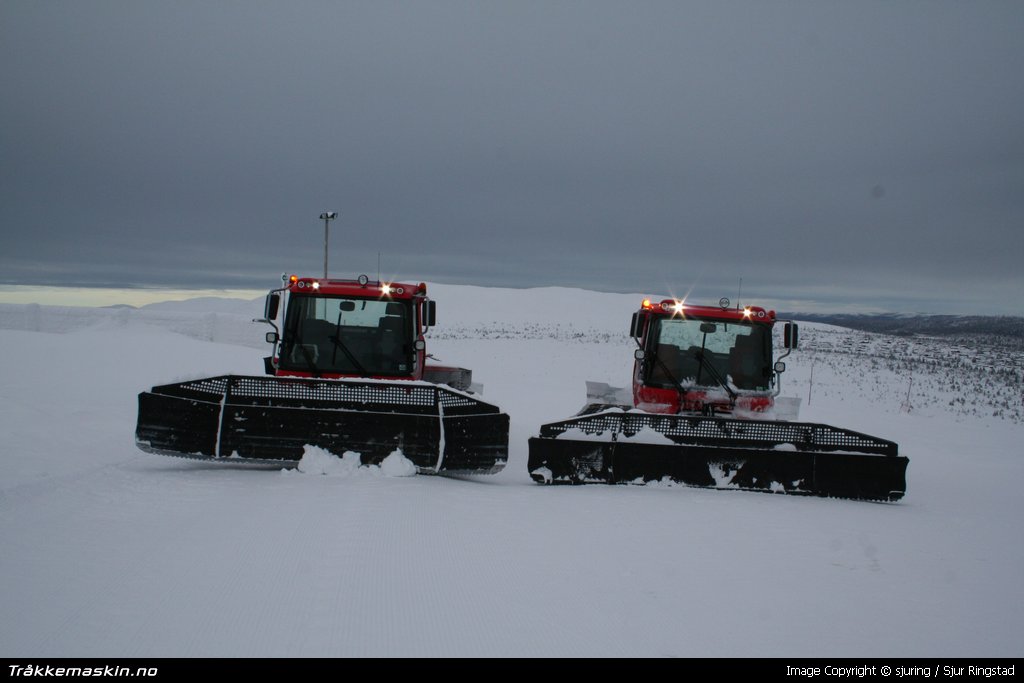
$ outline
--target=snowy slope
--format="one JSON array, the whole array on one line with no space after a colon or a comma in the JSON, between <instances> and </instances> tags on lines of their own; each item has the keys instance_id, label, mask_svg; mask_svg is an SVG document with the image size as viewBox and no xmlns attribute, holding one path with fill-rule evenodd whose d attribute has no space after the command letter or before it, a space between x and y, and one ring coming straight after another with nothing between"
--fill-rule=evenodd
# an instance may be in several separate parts
<instances>
[{"instance_id":1,"label":"snowy slope","mask_svg":"<svg viewBox=\"0 0 1024 683\"><path fill-rule=\"evenodd\" d=\"M320 476L255 467L227 468L140 453L133 445L136 394L154 384L228 372L259 374L264 351L259 301L206 309L199 303L132 310L0 306L0 345L10 360L0 369L0 586L0 656L958 656L1019 656L1024 623L1024 549L1015 530L1024 513L1018 485L1024 474L1021 420L949 405L942 373L919 372L908 411L906 371L886 367L884 355L851 353L841 328L805 325L802 350L789 358L783 394L803 399L801 419L832 423L895 440L910 459L907 498L895 505L669 487L539 487L526 476L526 440L543 421L566 417L583 403L583 380L628 383L632 343L624 333L638 297L565 290L489 290L431 285L441 320L428 349L446 362L464 364L512 419L510 465L499 476L456 479L434 477ZM973 404L985 398L972 383L964 390Z\"/></svg>"}]
</instances>

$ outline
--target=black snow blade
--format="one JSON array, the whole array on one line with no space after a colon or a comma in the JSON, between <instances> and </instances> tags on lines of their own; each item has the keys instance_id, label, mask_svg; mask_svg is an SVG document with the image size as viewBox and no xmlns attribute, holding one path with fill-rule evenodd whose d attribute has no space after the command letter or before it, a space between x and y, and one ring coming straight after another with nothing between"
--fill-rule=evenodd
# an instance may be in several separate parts
<instances>
[{"instance_id":1,"label":"black snow blade","mask_svg":"<svg viewBox=\"0 0 1024 683\"><path fill-rule=\"evenodd\" d=\"M377 464L397 448L423 472L470 473L493 473L502 470L508 458L508 416L492 405L447 387L425 383L237 376L221 376L161 386L140 394L136 439L138 447L147 452L208 460L294 464L302 458L306 445L317 446L340 456L348 450L360 453L363 464Z\"/></svg>"},{"instance_id":2,"label":"black snow blade","mask_svg":"<svg viewBox=\"0 0 1024 683\"><path fill-rule=\"evenodd\" d=\"M751 490L878 501L897 501L905 495L907 458L899 455L896 443L861 433L822 424L747 420L720 417L661 415L612 409L597 411L542 426L538 437L530 438L528 468L532 478L539 483L645 483L664 480L698 487Z\"/></svg>"}]
</instances>

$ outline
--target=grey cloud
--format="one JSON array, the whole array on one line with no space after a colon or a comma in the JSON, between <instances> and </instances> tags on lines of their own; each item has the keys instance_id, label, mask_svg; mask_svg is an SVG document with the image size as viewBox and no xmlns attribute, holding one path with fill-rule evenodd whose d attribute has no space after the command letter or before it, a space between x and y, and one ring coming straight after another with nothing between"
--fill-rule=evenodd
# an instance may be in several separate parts
<instances>
[{"instance_id":1,"label":"grey cloud","mask_svg":"<svg viewBox=\"0 0 1024 683\"><path fill-rule=\"evenodd\" d=\"M374 269L377 257L407 279L517 286L561 284L622 292L694 288L716 298L743 281L760 296L942 311L989 305L1002 312L1021 313L1024 206L1024 42L1024 7L1018 3L606 2L10 3L0 7L0 280L43 284L124 282L133 285L261 287L284 269L319 271L322 209L338 209L331 256L341 272Z\"/></svg>"}]
</instances>

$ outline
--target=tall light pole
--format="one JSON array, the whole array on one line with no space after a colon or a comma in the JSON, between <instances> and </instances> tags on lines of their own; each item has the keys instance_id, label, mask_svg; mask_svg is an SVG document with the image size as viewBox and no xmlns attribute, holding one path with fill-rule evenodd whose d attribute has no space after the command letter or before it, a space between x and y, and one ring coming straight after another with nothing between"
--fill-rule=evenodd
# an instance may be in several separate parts
<instances>
[{"instance_id":1,"label":"tall light pole","mask_svg":"<svg viewBox=\"0 0 1024 683\"><path fill-rule=\"evenodd\" d=\"M320 219L324 221L324 273L323 277L327 280L328 274L328 229L329 221L337 218L338 214L335 210L330 212L325 212L320 215Z\"/></svg>"}]
</instances>

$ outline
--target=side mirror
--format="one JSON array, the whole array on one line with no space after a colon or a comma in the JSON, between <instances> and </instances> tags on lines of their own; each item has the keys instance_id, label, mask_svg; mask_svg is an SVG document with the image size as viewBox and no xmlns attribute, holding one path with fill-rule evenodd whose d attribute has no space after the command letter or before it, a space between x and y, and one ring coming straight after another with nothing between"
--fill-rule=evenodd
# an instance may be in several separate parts
<instances>
[{"instance_id":1,"label":"side mirror","mask_svg":"<svg viewBox=\"0 0 1024 683\"><path fill-rule=\"evenodd\" d=\"M774 369L775 373L780 374L784 372L786 368L785 362L781 361L777 361L774 365Z\"/></svg>"},{"instance_id":2,"label":"side mirror","mask_svg":"<svg viewBox=\"0 0 1024 683\"><path fill-rule=\"evenodd\" d=\"M640 311L638 311L633 313L630 327L630 336L633 338L638 339L642 336L644 320Z\"/></svg>"},{"instance_id":3,"label":"side mirror","mask_svg":"<svg viewBox=\"0 0 1024 683\"><path fill-rule=\"evenodd\" d=\"M345 312L350 312L356 310L356 305L354 301L349 300L345 300L340 302L339 306L339 310Z\"/></svg>"},{"instance_id":4,"label":"side mirror","mask_svg":"<svg viewBox=\"0 0 1024 683\"><path fill-rule=\"evenodd\" d=\"M426 344L424 340L419 339L414 342L414 347L416 351L422 351L426 348Z\"/></svg>"},{"instance_id":5,"label":"side mirror","mask_svg":"<svg viewBox=\"0 0 1024 683\"><path fill-rule=\"evenodd\" d=\"M638 361L643 361L646 355L644 350L639 348L634 351L634 358Z\"/></svg>"},{"instance_id":6,"label":"side mirror","mask_svg":"<svg viewBox=\"0 0 1024 683\"><path fill-rule=\"evenodd\" d=\"M265 338L266 342L270 344L276 344L279 339L278 333L272 331L266 333Z\"/></svg>"},{"instance_id":7,"label":"side mirror","mask_svg":"<svg viewBox=\"0 0 1024 683\"><path fill-rule=\"evenodd\" d=\"M714 333L718 327L713 323L707 322L703 322L700 326L700 332L706 334Z\"/></svg>"},{"instance_id":8,"label":"side mirror","mask_svg":"<svg viewBox=\"0 0 1024 683\"><path fill-rule=\"evenodd\" d=\"M794 323L786 323L784 327L784 347L787 349L795 349L798 345L798 326Z\"/></svg>"},{"instance_id":9,"label":"side mirror","mask_svg":"<svg viewBox=\"0 0 1024 683\"><path fill-rule=\"evenodd\" d=\"M429 300L424 303L424 325L427 327L432 327L436 325L436 302L432 300Z\"/></svg>"},{"instance_id":10,"label":"side mirror","mask_svg":"<svg viewBox=\"0 0 1024 683\"><path fill-rule=\"evenodd\" d=\"M275 292L266 295L264 318L269 321L276 320L280 303L280 294Z\"/></svg>"}]
</instances>

